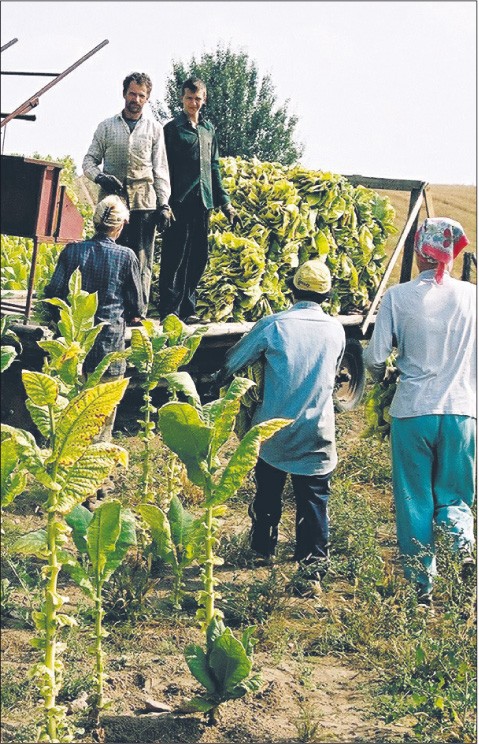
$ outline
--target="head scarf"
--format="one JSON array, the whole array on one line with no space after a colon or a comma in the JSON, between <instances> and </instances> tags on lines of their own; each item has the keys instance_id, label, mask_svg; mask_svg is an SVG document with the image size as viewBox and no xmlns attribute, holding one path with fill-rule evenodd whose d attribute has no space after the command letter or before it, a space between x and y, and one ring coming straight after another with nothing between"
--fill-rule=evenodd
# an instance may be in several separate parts
<instances>
[{"instance_id":1,"label":"head scarf","mask_svg":"<svg viewBox=\"0 0 479 744\"><path fill-rule=\"evenodd\" d=\"M313 259L303 263L296 272L293 279L293 283L296 288L300 290L323 294L327 293L331 287L331 275L329 270L325 263L319 259Z\"/></svg>"},{"instance_id":2,"label":"head scarf","mask_svg":"<svg viewBox=\"0 0 479 744\"><path fill-rule=\"evenodd\" d=\"M99 202L94 212L93 221L96 227L112 228L120 226L129 219L129 212L123 201L116 195L109 195Z\"/></svg>"},{"instance_id":3,"label":"head scarf","mask_svg":"<svg viewBox=\"0 0 479 744\"><path fill-rule=\"evenodd\" d=\"M438 284L442 284L445 267L450 263L469 242L460 223L448 218L434 217L425 220L415 234L414 251L427 260L437 262L437 267L435 275L435 279Z\"/></svg>"}]
</instances>

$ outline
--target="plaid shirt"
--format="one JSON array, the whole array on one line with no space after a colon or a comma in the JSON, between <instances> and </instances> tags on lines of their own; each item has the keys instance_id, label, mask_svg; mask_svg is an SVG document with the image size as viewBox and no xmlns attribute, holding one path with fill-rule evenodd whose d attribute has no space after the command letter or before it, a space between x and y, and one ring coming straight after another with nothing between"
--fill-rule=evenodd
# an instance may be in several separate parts
<instances>
[{"instance_id":1,"label":"plaid shirt","mask_svg":"<svg viewBox=\"0 0 479 744\"><path fill-rule=\"evenodd\" d=\"M103 173L116 176L126 187L128 198L128 206L130 210L147 210L168 204L171 191L167 157L166 153L163 128L158 122L142 116L131 133L129 127L120 113L98 124L93 140L82 163L84 175L93 181L102 172L98 166L103 162ZM107 194L100 189L99 200L103 199Z\"/></svg>"},{"instance_id":2,"label":"plaid shirt","mask_svg":"<svg viewBox=\"0 0 479 744\"><path fill-rule=\"evenodd\" d=\"M130 248L118 245L106 236L96 235L89 240L66 245L59 256L57 265L51 280L45 290L45 297L58 297L66 301L69 292L68 282L75 269L79 266L82 276L82 289L89 293L98 292L98 308L95 317L96 324L103 321L108 323L99 334L92 349L88 355L84 367L86 372L91 372L108 352L125 350L125 329L127 320L144 315L146 310L141 283L138 259ZM111 363L109 370L110 375L124 374L126 366L124 361Z\"/></svg>"}]
</instances>

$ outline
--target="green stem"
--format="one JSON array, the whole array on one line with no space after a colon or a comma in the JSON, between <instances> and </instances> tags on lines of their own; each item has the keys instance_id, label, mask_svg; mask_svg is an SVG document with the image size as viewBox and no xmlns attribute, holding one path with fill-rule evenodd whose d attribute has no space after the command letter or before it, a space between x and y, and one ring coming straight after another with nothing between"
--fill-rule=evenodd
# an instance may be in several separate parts
<instances>
[{"instance_id":1,"label":"green stem","mask_svg":"<svg viewBox=\"0 0 479 744\"><path fill-rule=\"evenodd\" d=\"M57 741L57 722L55 713L57 685L56 660L56 643L58 627L57 622L57 611L59 607L57 591L57 582L60 569L57 552L56 525L58 515L55 509L57 502L55 491L50 491L47 503L49 507L47 521L48 567L48 578L45 588L45 665L51 674L47 692L44 698L47 721L47 731L52 741ZM50 428L51 434L50 440L51 448L54 449L55 425L53 406L49 405ZM55 482L57 473L57 463L53 467L52 478Z\"/></svg>"},{"instance_id":2,"label":"green stem","mask_svg":"<svg viewBox=\"0 0 479 744\"><path fill-rule=\"evenodd\" d=\"M213 528L213 507L208 507L206 513L206 555L205 566L204 583L206 595L206 626L208 626L213 618L215 610L214 601L215 598L213 569L214 563L212 526Z\"/></svg>"},{"instance_id":3,"label":"green stem","mask_svg":"<svg viewBox=\"0 0 479 744\"><path fill-rule=\"evenodd\" d=\"M151 398L148 390L145 390L144 397L145 408L144 431L144 441L143 464L143 503L148 502L148 496L150 491L151 477L151 471L150 434L150 427L151 417L150 413L151 405Z\"/></svg>"},{"instance_id":4,"label":"green stem","mask_svg":"<svg viewBox=\"0 0 479 744\"><path fill-rule=\"evenodd\" d=\"M97 576L96 581L95 608L95 647L96 669L96 690L97 694L96 699L96 723L99 724L99 714L103 707L103 696L104 674L103 662L102 639L102 619L103 615L101 590L102 592L102 584Z\"/></svg>"},{"instance_id":5,"label":"green stem","mask_svg":"<svg viewBox=\"0 0 479 744\"><path fill-rule=\"evenodd\" d=\"M49 512L47 524L48 558L48 579L45 591L45 614L46 618L45 639L45 665L50 673L50 682L48 686L48 691L44 698L47 721L47 728L51 741L57 741L56 717L53 710L56 704L56 689L57 685L56 674L56 654L57 620L56 600L57 594L57 581L60 568L57 557L55 522L57 517L56 512ZM53 492L49 500L53 500L55 496Z\"/></svg>"}]
</instances>

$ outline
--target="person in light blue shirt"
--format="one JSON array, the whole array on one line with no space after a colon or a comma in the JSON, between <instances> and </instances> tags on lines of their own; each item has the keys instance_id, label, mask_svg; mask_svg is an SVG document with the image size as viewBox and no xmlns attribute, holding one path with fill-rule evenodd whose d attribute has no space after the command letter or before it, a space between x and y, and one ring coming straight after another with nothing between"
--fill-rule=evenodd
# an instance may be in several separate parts
<instances>
[{"instance_id":1,"label":"person in light blue shirt","mask_svg":"<svg viewBox=\"0 0 479 744\"><path fill-rule=\"evenodd\" d=\"M327 297L332 284L328 267L319 259L313 259L301 265L294 276L292 286L295 304L287 310L262 318L227 354L222 376L226 378L258 360L264 360L264 381L263 398L253 415L252 425L277 417L289 418L294 421L261 445L260 455L255 471L257 491L249 512L252 519L251 548L263 557L271 557L275 551L281 514L281 498L287 475L291 474L297 507L295 560L304 565L314 565L310 575L313 582L319 581L318 566L325 567L328 556L329 540L328 502L331 476L337 464L333 394L335 380L345 348L345 332L340 322L323 311L321 304Z\"/></svg>"},{"instance_id":2,"label":"person in light blue shirt","mask_svg":"<svg viewBox=\"0 0 479 744\"><path fill-rule=\"evenodd\" d=\"M411 281L391 287L386 292L380 305L370 343L364 352L364 362L376 380L382 379L387 358L396 346L399 381L390 409L393 488L395 503L397 536L406 576L416 583L419 602L426 607L430 606L436 566L433 524L441 525L452 536L454 548L461 554L464 577L473 569L474 524L471 508L474 501L476 418L476 288L473 284L452 278L448 270L453 260L468 242L460 223L446 218L427 218L418 230L414 246L419 275Z\"/></svg>"}]
</instances>

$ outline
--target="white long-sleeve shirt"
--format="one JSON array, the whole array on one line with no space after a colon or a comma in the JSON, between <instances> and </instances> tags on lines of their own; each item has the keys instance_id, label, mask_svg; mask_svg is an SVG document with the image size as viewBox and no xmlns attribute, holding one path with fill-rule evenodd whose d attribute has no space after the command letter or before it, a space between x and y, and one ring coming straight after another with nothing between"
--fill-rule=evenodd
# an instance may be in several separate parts
<instances>
[{"instance_id":1,"label":"white long-sleeve shirt","mask_svg":"<svg viewBox=\"0 0 479 744\"><path fill-rule=\"evenodd\" d=\"M476 287L471 283L455 279L445 272L441 286L434 281L435 269L422 272L415 280L388 288L381 302L372 336L363 356L366 365L376 379L382 375L385 361L395 346L398 354L396 362L399 372L399 382L390 409L390 416L404 418L434 414L452 414L476 417Z\"/></svg>"},{"instance_id":2,"label":"white long-sleeve shirt","mask_svg":"<svg viewBox=\"0 0 479 744\"><path fill-rule=\"evenodd\" d=\"M84 174L92 181L101 173L115 176L126 186L128 197L129 210L138 210L157 209L157 199L160 206L167 205L171 194L169 171L162 125L156 121L142 116L131 133L127 124L120 113L101 122L95 131L92 142L82 164ZM105 197L106 193L100 191L100 199ZM103 171L98 167L103 161Z\"/></svg>"}]
</instances>

